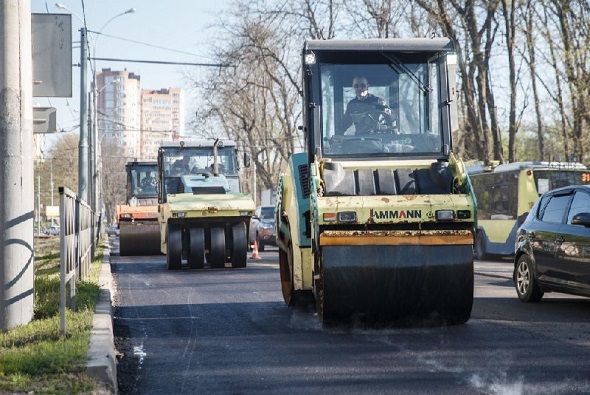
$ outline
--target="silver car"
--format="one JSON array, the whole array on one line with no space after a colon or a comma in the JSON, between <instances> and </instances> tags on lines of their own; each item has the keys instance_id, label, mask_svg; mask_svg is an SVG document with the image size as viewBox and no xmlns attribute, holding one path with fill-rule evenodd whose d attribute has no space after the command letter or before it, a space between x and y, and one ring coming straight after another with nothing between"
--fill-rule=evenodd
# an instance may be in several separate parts
<instances>
[{"instance_id":1,"label":"silver car","mask_svg":"<svg viewBox=\"0 0 590 395\"><path fill-rule=\"evenodd\" d=\"M275 207L270 205L263 206L258 206L250 224L250 243L253 244L257 241L259 251L265 251L265 246L270 245L276 246L275 212L274 214Z\"/></svg>"}]
</instances>

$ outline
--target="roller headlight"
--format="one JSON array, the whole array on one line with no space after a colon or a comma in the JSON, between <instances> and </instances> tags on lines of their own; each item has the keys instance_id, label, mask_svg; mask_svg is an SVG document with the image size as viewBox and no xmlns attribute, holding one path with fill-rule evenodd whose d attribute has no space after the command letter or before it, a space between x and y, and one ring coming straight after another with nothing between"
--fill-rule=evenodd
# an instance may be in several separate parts
<instances>
[{"instance_id":1,"label":"roller headlight","mask_svg":"<svg viewBox=\"0 0 590 395\"><path fill-rule=\"evenodd\" d=\"M436 213L436 219L439 221L451 221L455 218L453 210L437 210Z\"/></svg>"}]
</instances>

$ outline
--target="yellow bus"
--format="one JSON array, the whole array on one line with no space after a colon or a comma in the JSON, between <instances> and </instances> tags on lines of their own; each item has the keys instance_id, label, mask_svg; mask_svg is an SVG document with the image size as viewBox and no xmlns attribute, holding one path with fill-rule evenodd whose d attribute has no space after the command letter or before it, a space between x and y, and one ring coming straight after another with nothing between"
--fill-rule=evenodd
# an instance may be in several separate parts
<instances>
[{"instance_id":1,"label":"yellow bus","mask_svg":"<svg viewBox=\"0 0 590 395\"><path fill-rule=\"evenodd\" d=\"M529 211L540 195L550 190L560 187L569 185L590 184L590 172L585 165L578 163L546 162L516 162L488 168L478 165L469 166L467 170L477 199L477 217L478 223L474 250L475 258L484 259L488 254L499 255L510 255L514 253L516 234L518 228L526 218Z\"/></svg>"}]
</instances>

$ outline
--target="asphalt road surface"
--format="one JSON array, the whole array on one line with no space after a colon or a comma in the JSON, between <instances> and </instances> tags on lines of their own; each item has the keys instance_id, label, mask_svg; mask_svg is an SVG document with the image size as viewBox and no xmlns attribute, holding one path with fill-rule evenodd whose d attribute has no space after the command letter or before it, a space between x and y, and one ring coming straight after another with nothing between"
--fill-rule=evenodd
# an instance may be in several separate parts
<instances>
[{"instance_id":1,"label":"asphalt road surface","mask_svg":"<svg viewBox=\"0 0 590 395\"><path fill-rule=\"evenodd\" d=\"M120 394L299 394L304 393L343 394L566 394L590 392L590 299L547 293L542 303L534 305L518 302L510 276L511 261L507 260L476 262L475 297L472 318L464 325L443 328L379 329L356 327L322 328L313 310L287 308L281 299L277 249L260 253L262 260L249 260L245 269L166 271L165 256L119 257L115 238L110 263L116 286L114 328L117 348L120 354L117 374Z\"/></svg>"}]
</instances>

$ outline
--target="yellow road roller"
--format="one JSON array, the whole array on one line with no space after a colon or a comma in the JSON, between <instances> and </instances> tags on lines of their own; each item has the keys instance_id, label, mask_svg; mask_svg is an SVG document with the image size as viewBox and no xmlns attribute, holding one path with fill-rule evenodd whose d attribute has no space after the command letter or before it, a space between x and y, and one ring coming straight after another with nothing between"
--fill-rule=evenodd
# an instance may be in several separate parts
<instances>
[{"instance_id":1,"label":"yellow road roller","mask_svg":"<svg viewBox=\"0 0 590 395\"><path fill-rule=\"evenodd\" d=\"M280 177L277 189L276 218L282 295L290 307L312 299L322 324L367 323L394 326L432 326L462 324L470 318L473 301L473 247L476 216L476 202L463 162L453 151L453 135L457 130L455 71L457 59L452 41L445 38L415 38L411 39L314 40L305 42L302 54L302 75L303 129L307 150L290 156L288 168Z\"/></svg>"}]
</instances>

